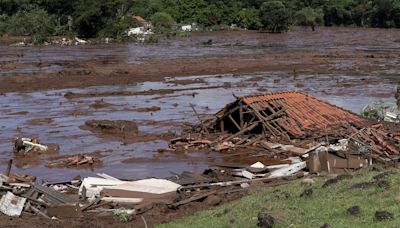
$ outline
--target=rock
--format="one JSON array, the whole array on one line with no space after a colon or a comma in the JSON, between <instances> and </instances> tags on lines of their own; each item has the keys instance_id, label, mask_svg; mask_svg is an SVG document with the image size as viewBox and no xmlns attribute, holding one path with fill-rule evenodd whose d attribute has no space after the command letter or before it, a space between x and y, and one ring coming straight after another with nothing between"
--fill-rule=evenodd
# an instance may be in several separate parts
<instances>
[{"instance_id":1,"label":"rock","mask_svg":"<svg viewBox=\"0 0 400 228\"><path fill-rule=\"evenodd\" d=\"M313 193L313 189L312 188L308 188L304 190L300 195L300 197L310 197Z\"/></svg>"},{"instance_id":2,"label":"rock","mask_svg":"<svg viewBox=\"0 0 400 228\"><path fill-rule=\"evenodd\" d=\"M373 179L378 180L386 179L390 174L394 174L393 173L392 171L385 171L387 172L383 172L374 176Z\"/></svg>"},{"instance_id":3,"label":"rock","mask_svg":"<svg viewBox=\"0 0 400 228\"><path fill-rule=\"evenodd\" d=\"M323 228L332 228L332 226L330 224L326 223L325 223L320 227Z\"/></svg>"},{"instance_id":4,"label":"rock","mask_svg":"<svg viewBox=\"0 0 400 228\"><path fill-rule=\"evenodd\" d=\"M270 215L268 213L260 212L258 215L258 226L262 228L272 228L274 224L274 218Z\"/></svg>"},{"instance_id":5,"label":"rock","mask_svg":"<svg viewBox=\"0 0 400 228\"><path fill-rule=\"evenodd\" d=\"M375 215L376 220L380 221L385 220L389 220L394 219L394 215L393 214L386 211L377 211L376 210Z\"/></svg>"},{"instance_id":6,"label":"rock","mask_svg":"<svg viewBox=\"0 0 400 228\"><path fill-rule=\"evenodd\" d=\"M348 174L342 174L344 175L339 175L334 178L328 180L321 186L324 188L328 187L329 186L337 183L342 180L346 179L350 179L354 176L352 176Z\"/></svg>"},{"instance_id":7,"label":"rock","mask_svg":"<svg viewBox=\"0 0 400 228\"><path fill-rule=\"evenodd\" d=\"M218 205L222 201L220 197L216 195L211 195L207 197L204 201L208 206L214 206Z\"/></svg>"},{"instance_id":8,"label":"rock","mask_svg":"<svg viewBox=\"0 0 400 228\"><path fill-rule=\"evenodd\" d=\"M351 215L356 216L360 214L360 207L356 205L354 206L352 206L347 209L347 212Z\"/></svg>"},{"instance_id":9,"label":"rock","mask_svg":"<svg viewBox=\"0 0 400 228\"><path fill-rule=\"evenodd\" d=\"M315 181L313 179L309 178L305 178L302 180L302 184L306 186L311 186L315 184Z\"/></svg>"}]
</instances>

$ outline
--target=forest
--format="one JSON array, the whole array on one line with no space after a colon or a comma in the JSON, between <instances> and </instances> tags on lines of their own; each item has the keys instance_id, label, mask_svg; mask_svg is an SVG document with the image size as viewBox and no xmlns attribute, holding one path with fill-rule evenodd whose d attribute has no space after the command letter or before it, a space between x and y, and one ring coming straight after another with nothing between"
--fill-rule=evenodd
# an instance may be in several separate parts
<instances>
[{"instance_id":1,"label":"forest","mask_svg":"<svg viewBox=\"0 0 400 228\"><path fill-rule=\"evenodd\" d=\"M201 28L216 29L234 24L240 28L252 30L262 30L268 32L286 32L292 25L307 26L313 29L317 26L347 26L393 28L400 28L400 0L263 0L119 0L0 0L0 35L32 36L39 40L49 36L77 36L85 38L106 37L122 37L126 35L126 29L131 27L138 26L131 16L136 15L152 22L155 28L162 32L175 28L180 24L196 24Z\"/></svg>"}]
</instances>

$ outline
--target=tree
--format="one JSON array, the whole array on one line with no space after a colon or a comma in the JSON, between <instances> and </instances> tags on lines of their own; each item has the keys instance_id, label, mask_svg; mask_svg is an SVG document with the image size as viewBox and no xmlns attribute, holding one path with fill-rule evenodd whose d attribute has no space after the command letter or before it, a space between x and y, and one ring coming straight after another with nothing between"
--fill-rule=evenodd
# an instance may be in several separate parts
<instances>
[{"instance_id":1,"label":"tree","mask_svg":"<svg viewBox=\"0 0 400 228\"><path fill-rule=\"evenodd\" d=\"M289 12L282 2L280 1L267 1L269 2L264 2L261 7L261 21L264 29L270 32L275 33L279 33L287 31L289 29L290 21L290 17Z\"/></svg>"},{"instance_id":2,"label":"tree","mask_svg":"<svg viewBox=\"0 0 400 228\"><path fill-rule=\"evenodd\" d=\"M79 36L88 38L97 36L100 31L109 23L109 21L117 18L121 16L120 10L123 9L125 4L129 4L129 0L77 0L77 1L74 7L75 11L73 20L74 22L74 28Z\"/></svg>"},{"instance_id":3,"label":"tree","mask_svg":"<svg viewBox=\"0 0 400 228\"><path fill-rule=\"evenodd\" d=\"M353 23L351 14L349 10L340 5L331 5L329 6L325 6L324 9L324 21L326 26L339 25L349 25Z\"/></svg>"},{"instance_id":4,"label":"tree","mask_svg":"<svg viewBox=\"0 0 400 228\"><path fill-rule=\"evenodd\" d=\"M323 23L323 13L321 9L314 9L307 7L308 8L304 8L296 13L295 16L295 21L297 25L304 26L310 26L312 29L312 31L315 31L315 26Z\"/></svg>"},{"instance_id":5,"label":"tree","mask_svg":"<svg viewBox=\"0 0 400 228\"><path fill-rule=\"evenodd\" d=\"M371 14L371 25L375 27L382 27L387 28L396 26L395 25L395 20L399 19L395 17L395 11L398 6L397 6L395 1L393 0L374 0L373 3L373 8Z\"/></svg>"},{"instance_id":6,"label":"tree","mask_svg":"<svg viewBox=\"0 0 400 228\"><path fill-rule=\"evenodd\" d=\"M55 27L55 18L53 15L49 15L45 10L38 8L34 8L28 11L19 11L8 19L8 33L14 35L28 35L32 36L35 35L39 35L45 37L53 34Z\"/></svg>"},{"instance_id":7,"label":"tree","mask_svg":"<svg viewBox=\"0 0 400 228\"><path fill-rule=\"evenodd\" d=\"M172 28L172 27L175 22L171 15L168 14L163 12L157 12L151 17L151 21L156 30L163 30Z\"/></svg>"},{"instance_id":8,"label":"tree","mask_svg":"<svg viewBox=\"0 0 400 228\"><path fill-rule=\"evenodd\" d=\"M237 14L236 18L236 22L241 28L257 30L262 28L262 26L261 19L259 15L259 11L254 8L247 8L240 10Z\"/></svg>"}]
</instances>

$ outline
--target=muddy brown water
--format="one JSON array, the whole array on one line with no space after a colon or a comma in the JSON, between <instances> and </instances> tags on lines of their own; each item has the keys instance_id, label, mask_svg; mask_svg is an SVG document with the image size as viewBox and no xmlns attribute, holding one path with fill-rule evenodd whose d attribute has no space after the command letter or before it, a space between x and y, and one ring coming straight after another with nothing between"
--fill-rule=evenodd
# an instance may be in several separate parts
<instances>
[{"instance_id":1,"label":"muddy brown water","mask_svg":"<svg viewBox=\"0 0 400 228\"><path fill-rule=\"evenodd\" d=\"M282 71L172 77L156 82L145 82L134 85L95 86L81 89L70 89L52 90L24 93L7 93L0 96L0 170L5 169L5 164L12 155L12 139L16 137L38 137L41 143L55 143L60 145L60 153L37 156L26 159L16 159L13 168L14 172L29 173L47 180L60 180L69 179L77 175L87 176L102 172L119 177L132 179L150 177L164 177L187 170L201 172L208 167L208 162L218 160L219 155L213 152L207 153L192 151L186 154L160 153L156 150L168 147L168 141L160 139L140 141L127 144L119 140L99 137L91 132L80 127L85 121L93 119L122 120L132 120L136 122L141 134L155 135L167 132L180 133L183 125L187 122L193 123L197 120L189 104L194 104L197 112L204 114L212 114L234 100L233 93L237 96L268 91L296 90L305 92L343 108L359 113L362 107L372 101L379 100L394 102L393 95L394 85L400 82L398 73L399 59L389 58L372 63L380 66L369 70L354 68L356 59L345 57L326 64L328 73L320 73L312 69L302 71L295 74ZM240 32L205 33L187 38L179 38L156 45L125 44L111 45L92 45L77 47L35 47L15 48L0 46L0 62L13 62L17 64L15 69L0 69L0 76L11 77L15 74L37 72L59 71L64 65L59 62L64 62L96 58L100 59L137 64L148 59L191 58L198 56L213 56L232 54L249 54L290 53L295 50L316 50L320 55L339 54L341 50L360 52L364 55L400 55L400 43L396 42L400 35L399 30L361 29L354 30L331 28L317 34L299 28L285 35L276 35ZM82 153L90 153L98 150L102 153L103 167L94 169L50 168L44 167L48 160L63 155ZM160 111L146 112L137 111L154 106L160 107ZM80 94L77 98L68 99L63 96L68 92ZM98 108L92 106L100 99L108 105ZM200 43L213 39L213 44L209 46ZM98 96L92 96L88 94L107 94ZM151 90L155 92L137 93ZM143 95L126 95L130 93ZM302 58L295 60L301 63ZM158 91L170 91L164 93Z\"/></svg>"}]
</instances>

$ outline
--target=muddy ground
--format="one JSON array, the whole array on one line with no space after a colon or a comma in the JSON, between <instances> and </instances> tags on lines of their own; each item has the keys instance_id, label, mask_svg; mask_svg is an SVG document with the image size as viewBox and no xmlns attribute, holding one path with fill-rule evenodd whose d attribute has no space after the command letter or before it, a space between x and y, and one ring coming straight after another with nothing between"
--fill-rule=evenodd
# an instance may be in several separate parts
<instances>
[{"instance_id":1,"label":"muddy ground","mask_svg":"<svg viewBox=\"0 0 400 228\"><path fill-rule=\"evenodd\" d=\"M318 28L315 33L299 27L285 34L269 34L250 31L224 31L193 34L189 37L175 38L151 45L129 43L105 45L91 45L66 47L52 46L16 48L4 45L0 46L0 169L4 169L12 154L12 140L16 137L38 137L41 143L54 143L60 146L60 152L22 158L14 157L13 172L37 175L39 180L57 181L70 179L78 175L89 177L101 171L120 178L133 179L152 177L164 177L184 171L202 172L215 163L227 161L233 156L214 152L191 151L187 153L173 153L166 151L168 140L180 134L183 128L197 121L190 104L201 114L213 114L238 95L285 90L295 90L302 91L357 113L365 105L374 100L393 101L394 85L400 82L400 41L400 30L345 28ZM82 126L90 120L122 120L134 122L138 128L134 138L110 134L104 135ZM103 162L101 166L82 168L50 168L45 165L56 158L83 153L97 153ZM212 39L212 45L205 44Z\"/></svg>"}]
</instances>

